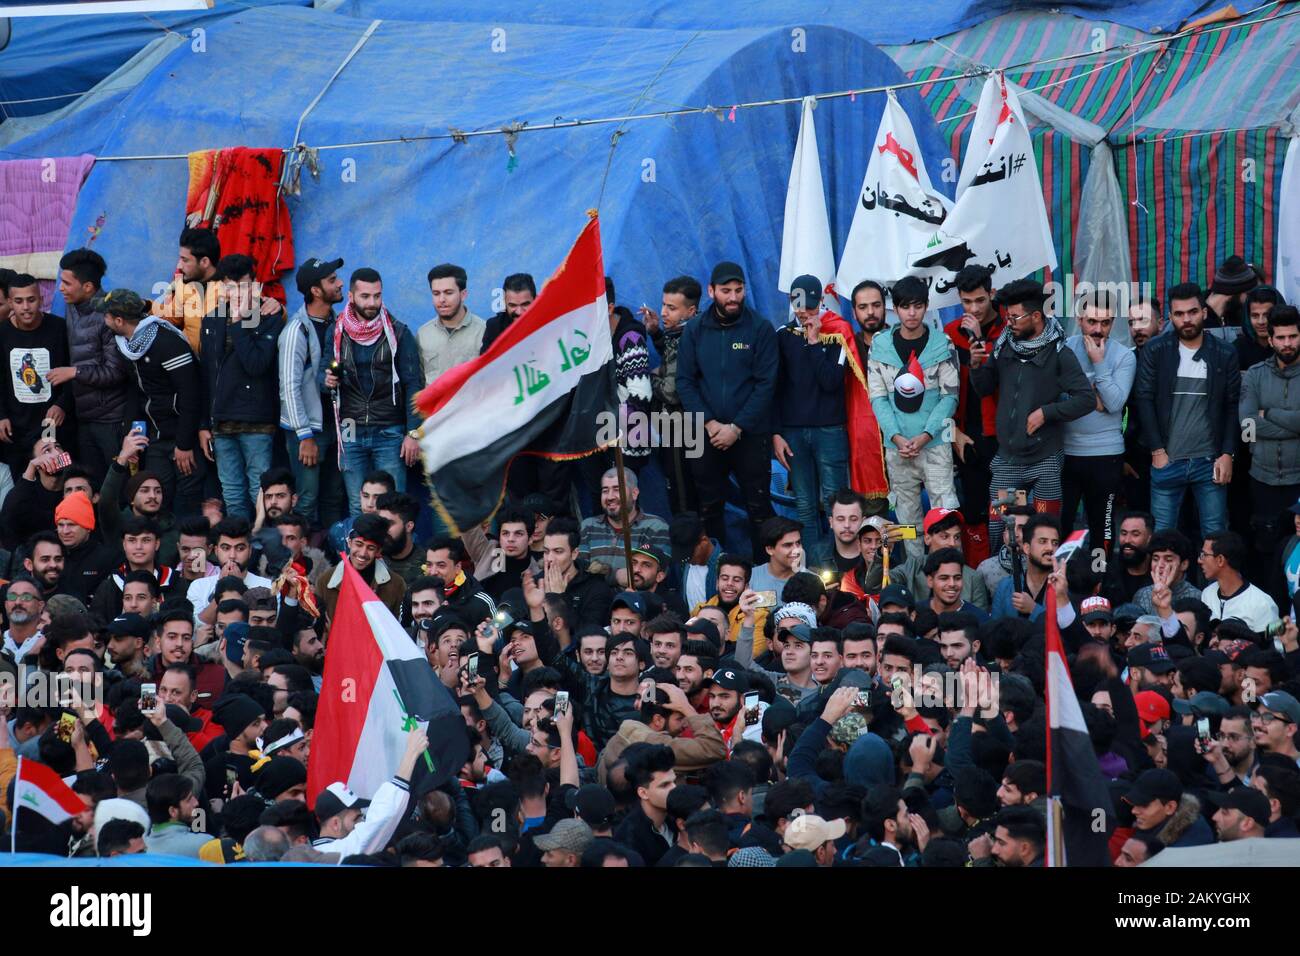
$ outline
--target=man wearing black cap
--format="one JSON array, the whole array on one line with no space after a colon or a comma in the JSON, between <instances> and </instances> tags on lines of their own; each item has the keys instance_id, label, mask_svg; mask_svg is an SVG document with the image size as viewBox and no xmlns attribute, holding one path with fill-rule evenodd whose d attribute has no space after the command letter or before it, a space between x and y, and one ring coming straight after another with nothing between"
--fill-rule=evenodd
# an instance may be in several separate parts
<instances>
[{"instance_id":1,"label":"man wearing black cap","mask_svg":"<svg viewBox=\"0 0 1300 956\"><path fill-rule=\"evenodd\" d=\"M151 631L148 621L138 614L116 616L108 625L107 649L114 667L125 677L138 676L145 680L148 672L145 666L146 656L145 647L151 635Z\"/></svg>"},{"instance_id":2,"label":"man wearing black cap","mask_svg":"<svg viewBox=\"0 0 1300 956\"><path fill-rule=\"evenodd\" d=\"M1226 792L1206 792L1205 798L1215 809L1212 818L1219 842L1229 842L1237 840L1264 837L1270 822L1271 810L1269 799L1257 789L1247 786L1238 786Z\"/></svg>"},{"instance_id":3,"label":"man wearing black cap","mask_svg":"<svg viewBox=\"0 0 1300 956\"><path fill-rule=\"evenodd\" d=\"M846 424L844 357L842 345L820 341L823 286L815 275L801 275L791 282L790 297L794 317L776 333L779 368L773 407L774 456L789 472L799 515L806 536L805 547L820 554L823 539L821 511L830 511L832 495L848 484L849 451Z\"/></svg>"},{"instance_id":4,"label":"man wearing black cap","mask_svg":"<svg viewBox=\"0 0 1300 956\"><path fill-rule=\"evenodd\" d=\"M699 318L687 324L678 352L677 391L686 412L704 417L708 441L692 466L701 502L701 512L711 537L722 541L725 531L723 511L731 474L736 476L751 526L751 546L755 555L762 554L760 526L772 513L770 498L770 417L778 369L776 334L770 323L746 306L743 270L733 262L720 262L714 269L709 283L710 305Z\"/></svg>"},{"instance_id":5,"label":"man wearing black cap","mask_svg":"<svg viewBox=\"0 0 1300 956\"><path fill-rule=\"evenodd\" d=\"M669 559L662 550L653 546L647 546L632 549L632 588L645 594L652 603L684 620L690 615L685 601L679 593L664 584L669 565Z\"/></svg>"},{"instance_id":6,"label":"man wearing black cap","mask_svg":"<svg viewBox=\"0 0 1300 956\"><path fill-rule=\"evenodd\" d=\"M896 282L890 292L899 323L890 336L876 336L867 369L870 401L885 443L885 457L891 492L896 498L897 523L915 525L922 521L921 492L923 485L934 508L958 508L959 502L954 484L950 423L957 406L960 384L957 354L948 337L935 333L925 322L929 293L927 285L916 277L904 277ZM920 557L922 543L914 538L904 544L909 555Z\"/></svg>"},{"instance_id":7,"label":"man wearing black cap","mask_svg":"<svg viewBox=\"0 0 1300 956\"><path fill-rule=\"evenodd\" d=\"M381 556L388 539L389 522L374 512L356 516L347 543L348 553L347 560L391 612L396 616L400 614L402 601L406 592L406 584L401 577L390 571ZM344 576L344 567L341 561L328 578L322 576L318 581L318 597L320 609L327 619L331 618L336 607Z\"/></svg>"},{"instance_id":8,"label":"man wearing black cap","mask_svg":"<svg viewBox=\"0 0 1300 956\"><path fill-rule=\"evenodd\" d=\"M200 514L203 495L204 455L200 447L199 425L203 414L201 375L197 374L197 360L184 333L164 319L147 314L145 302L131 290L117 289L96 301L96 307L104 313L106 326L116 334L117 347L131 364L135 385L128 402L128 419L146 421L148 445L140 465L161 477L165 501L179 518Z\"/></svg>"},{"instance_id":9,"label":"man wearing black cap","mask_svg":"<svg viewBox=\"0 0 1300 956\"><path fill-rule=\"evenodd\" d=\"M296 275L297 286L304 299L304 305L288 319L278 339L280 395L280 421L299 496L297 510L315 524L326 526L342 514L319 515L322 487L332 486L341 502L341 481L334 447L333 407L321 386L323 359L331 347L326 335L335 318L333 306L343 300L343 283L336 273L343 265L344 259L325 260L310 258L300 266Z\"/></svg>"},{"instance_id":10,"label":"man wearing black cap","mask_svg":"<svg viewBox=\"0 0 1300 956\"><path fill-rule=\"evenodd\" d=\"M566 806L574 812L576 818L581 820L589 826L594 837L612 838L617 806L612 794L606 787L599 784L586 784L575 790L570 790L565 793Z\"/></svg>"},{"instance_id":11,"label":"man wearing black cap","mask_svg":"<svg viewBox=\"0 0 1300 956\"><path fill-rule=\"evenodd\" d=\"M1206 845L1214 842L1213 832L1201 813L1200 801L1192 794L1184 792L1184 786L1176 774L1168 769L1153 769L1142 772L1122 799L1132 807L1136 833L1155 837L1166 846L1183 847Z\"/></svg>"},{"instance_id":12,"label":"man wearing black cap","mask_svg":"<svg viewBox=\"0 0 1300 956\"><path fill-rule=\"evenodd\" d=\"M1000 492L1009 489L1026 490L1031 496L1036 510L1057 514L1062 504L1063 424L1084 417L1096 407L1095 393L1073 352L1066 346L1064 332L1056 318L1044 314L1045 295L1042 284L1028 278L1009 283L1000 290L999 299L1005 306L1008 325L995 343L971 349L971 383L979 396L998 395L997 420L998 451L991 464L990 502L996 502ZM992 541L1001 536L1001 520L995 514L990 522L989 534Z\"/></svg>"}]
</instances>

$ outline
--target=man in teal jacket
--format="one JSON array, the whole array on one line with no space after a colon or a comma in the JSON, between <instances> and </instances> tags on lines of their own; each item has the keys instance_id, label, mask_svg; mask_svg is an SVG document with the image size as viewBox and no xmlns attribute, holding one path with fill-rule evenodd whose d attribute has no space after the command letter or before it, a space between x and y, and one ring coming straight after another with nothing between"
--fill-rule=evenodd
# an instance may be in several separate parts
<instances>
[{"instance_id":1,"label":"man in teal jacket","mask_svg":"<svg viewBox=\"0 0 1300 956\"><path fill-rule=\"evenodd\" d=\"M879 334L873 339L868 368L868 391L885 444L886 465L898 523L917 525L922 520L921 487L926 487L932 508L959 508L953 477L951 416L956 412L960 383L958 357L948 337L925 323L929 288L917 277L905 277L894 284L890 293L900 323L887 335ZM922 555L920 537L905 542L910 557Z\"/></svg>"}]
</instances>

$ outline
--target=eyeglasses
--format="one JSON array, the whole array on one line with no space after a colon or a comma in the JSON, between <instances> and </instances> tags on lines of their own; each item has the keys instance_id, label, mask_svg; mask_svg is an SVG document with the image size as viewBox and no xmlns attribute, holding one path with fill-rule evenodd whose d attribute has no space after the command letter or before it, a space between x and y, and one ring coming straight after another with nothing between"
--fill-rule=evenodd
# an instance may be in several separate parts
<instances>
[{"instance_id":1,"label":"eyeglasses","mask_svg":"<svg viewBox=\"0 0 1300 956\"><path fill-rule=\"evenodd\" d=\"M41 601L39 595L25 593L7 592L5 596L6 600L15 603L33 603Z\"/></svg>"},{"instance_id":2,"label":"eyeglasses","mask_svg":"<svg viewBox=\"0 0 1300 956\"><path fill-rule=\"evenodd\" d=\"M1257 722L1267 727L1274 722L1280 722L1286 724L1291 724L1295 722L1283 716L1267 712L1258 712L1251 715L1252 722Z\"/></svg>"},{"instance_id":3,"label":"eyeglasses","mask_svg":"<svg viewBox=\"0 0 1300 956\"><path fill-rule=\"evenodd\" d=\"M1251 739L1251 735L1232 733L1221 733L1215 736L1217 740L1230 742L1243 741Z\"/></svg>"}]
</instances>

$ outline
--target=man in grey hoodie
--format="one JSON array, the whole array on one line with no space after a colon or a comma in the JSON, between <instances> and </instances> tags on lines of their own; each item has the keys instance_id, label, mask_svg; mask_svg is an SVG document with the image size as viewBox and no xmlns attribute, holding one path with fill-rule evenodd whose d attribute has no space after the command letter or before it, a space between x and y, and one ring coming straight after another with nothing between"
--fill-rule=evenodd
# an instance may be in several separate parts
<instances>
[{"instance_id":1,"label":"man in grey hoodie","mask_svg":"<svg viewBox=\"0 0 1300 956\"><path fill-rule=\"evenodd\" d=\"M1267 559L1293 522L1287 513L1300 497L1300 318L1300 314L1294 306L1274 305L1268 316L1271 357L1253 366L1243 373L1239 410L1243 435L1249 441L1253 433L1253 452L1250 466L1252 513L1251 523L1257 560L1251 567L1260 584L1275 584L1276 569L1268 566Z\"/></svg>"},{"instance_id":2,"label":"man in grey hoodie","mask_svg":"<svg viewBox=\"0 0 1300 956\"><path fill-rule=\"evenodd\" d=\"M1076 310L1080 331L1066 339L1066 346L1075 355L1095 394L1095 408L1081 418L1064 423L1064 460L1062 518L1062 536L1067 536L1075 530L1077 509L1082 501L1089 533L1088 548L1108 556L1117 533L1116 497L1123 487L1124 446L1123 413L1135 378L1137 362L1135 353L1109 340L1116 313L1112 298L1102 290L1080 297Z\"/></svg>"}]
</instances>

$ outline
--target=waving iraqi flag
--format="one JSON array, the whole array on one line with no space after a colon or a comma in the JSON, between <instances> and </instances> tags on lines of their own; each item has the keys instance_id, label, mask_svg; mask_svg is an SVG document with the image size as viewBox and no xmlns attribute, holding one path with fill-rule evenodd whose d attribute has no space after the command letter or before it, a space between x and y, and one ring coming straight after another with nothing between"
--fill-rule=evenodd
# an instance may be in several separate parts
<instances>
[{"instance_id":1,"label":"waving iraqi flag","mask_svg":"<svg viewBox=\"0 0 1300 956\"><path fill-rule=\"evenodd\" d=\"M435 506L456 535L493 515L503 499L508 466L517 455L531 455L558 460L580 458L600 450L596 438L601 413L613 414L615 407L612 346L598 220L593 215L562 264L526 312L495 340L486 353L447 371L416 397L416 407L425 417L420 442Z\"/></svg>"}]
</instances>

